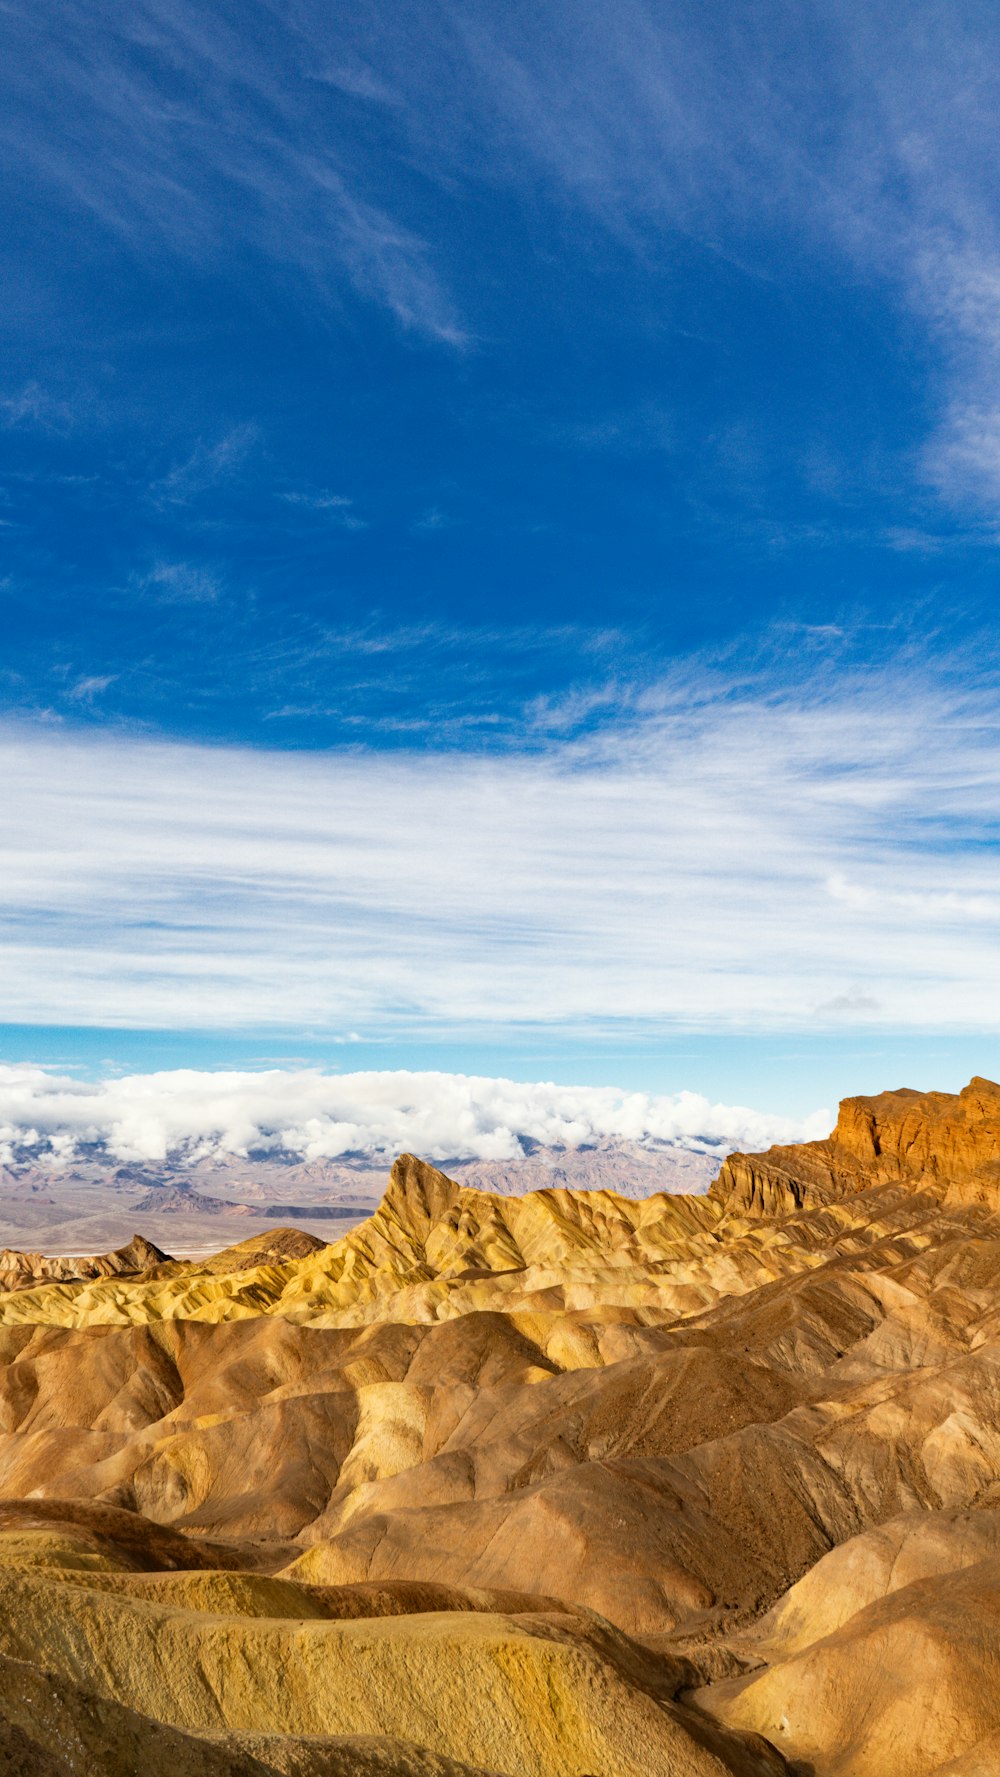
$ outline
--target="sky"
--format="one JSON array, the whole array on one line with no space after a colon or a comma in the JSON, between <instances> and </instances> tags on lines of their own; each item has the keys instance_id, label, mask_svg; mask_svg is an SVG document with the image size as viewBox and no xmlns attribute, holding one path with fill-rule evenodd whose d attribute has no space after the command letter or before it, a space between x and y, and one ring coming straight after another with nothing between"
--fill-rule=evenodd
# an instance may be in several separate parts
<instances>
[{"instance_id":1,"label":"sky","mask_svg":"<svg viewBox=\"0 0 1000 1777\"><path fill-rule=\"evenodd\" d=\"M0 12L2 359L0 363L0 1060L107 1079L156 1069L417 1070L704 1096L802 1118L852 1092L1000 1074L1000 700L996 668L1000 464L1000 14L988 4L591 2L148 0L6 0Z\"/></svg>"}]
</instances>

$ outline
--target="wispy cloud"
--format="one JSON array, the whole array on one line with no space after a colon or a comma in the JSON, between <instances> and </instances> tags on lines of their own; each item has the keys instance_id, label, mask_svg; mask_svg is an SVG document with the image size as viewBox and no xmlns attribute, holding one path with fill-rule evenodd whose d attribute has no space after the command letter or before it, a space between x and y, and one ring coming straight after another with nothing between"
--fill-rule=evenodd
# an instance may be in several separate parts
<instances>
[{"instance_id":1,"label":"wispy cloud","mask_svg":"<svg viewBox=\"0 0 1000 1777\"><path fill-rule=\"evenodd\" d=\"M436 505L425 510L418 519L414 520L413 530L422 534L434 534L453 528L456 521Z\"/></svg>"},{"instance_id":2,"label":"wispy cloud","mask_svg":"<svg viewBox=\"0 0 1000 1777\"><path fill-rule=\"evenodd\" d=\"M396 108L403 102L399 93L392 89L367 66L355 61L326 67L320 70L309 68L305 70L307 78L325 83L354 98L376 105Z\"/></svg>"},{"instance_id":3,"label":"wispy cloud","mask_svg":"<svg viewBox=\"0 0 1000 1777\"><path fill-rule=\"evenodd\" d=\"M135 572L130 581L130 586L147 597L163 603L204 603L216 600L222 592L222 580L217 573L203 565L182 561L159 560L144 570Z\"/></svg>"},{"instance_id":4,"label":"wispy cloud","mask_svg":"<svg viewBox=\"0 0 1000 1777\"><path fill-rule=\"evenodd\" d=\"M469 335L441 288L427 244L380 209L350 194L343 180L322 163L311 162L306 169L319 189L337 199L340 252L356 287L376 301L384 303L405 329L428 336L458 350L469 345Z\"/></svg>"},{"instance_id":5,"label":"wispy cloud","mask_svg":"<svg viewBox=\"0 0 1000 1777\"><path fill-rule=\"evenodd\" d=\"M73 683L67 694L72 701L89 705L115 682L117 675L113 674L89 675L80 678Z\"/></svg>"},{"instance_id":6,"label":"wispy cloud","mask_svg":"<svg viewBox=\"0 0 1000 1777\"><path fill-rule=\"evenodd\" d=\"M891 1026L996 1030L1000 1025L1000 914L988 841L1000 834L1000 706L989 687L959 691L904 662L859 678L805 677L794 690L746 671L736 678L693 667L634 698L617 720L510 755L368 753L286 754L7 729L0 752L5 794L5 867L0 882L6 1017L24 1022L441 1031L558 1027L564 1032L650 1028L813 1028L824 1007L839 1021L854 983L863 982L867 1019Z\"/></svg>"},{"instance_id":7,"label":"wispy cloud","mask_svg":"<svg viewBox=\"0 0 1000 1777\"><path fill-rule=\"evenodd\" d=\"M645 265L669 260L674 242L691 240L758 284L777 278L770 247L780 241L819 276L858 279L894 299L919 345L929 431L909 469L954 505L995 505L1000 491L1000 223L991 174L1000 92L1000 24L987 8L928 4L871 11L849 0L830 6L768 4L750 14L731 8L707 28L686 11L624 0L611 11L594 0L560 0L541 11L473 2L448 8L430 52L408 73L396 39L388 38L390 77L407 96L409 126L426 153L535 194L539 179L570 225L585 215ZM670 449L676 423L650 408L579 428L578 443L607 450ZM463 77L442 82L430 116L417 88L436 52L439 66L461 67Z\"/></svg>"},{"instance_id":8,"label":"wispy cloud","mask_svg":"<svg viewBox=\"0 0 1000 1777\"><path fill-rule=\"evenodd\" d=\"M354 502L350 497L332 493L327 490L317 490L312 491L302 490L282 492L279 497L292 504L316 511L339 511L350 508Z\"/></svg>"},{"instance_id":9,"label":"wispy cloud","mask_svg":"<svg viewBox=\"0 0 1000 1777\"><path fill-rule=\"evenodd\" d=\"M278 497L288 504L303 512L315 515L346 530L359 531L368 529L368 521L354 510L353 498L321 489L301 489L280 492Z\"/></svg>"},{"instance_id":10,"label":"wispy cloud","mask_svg":"<svg viewBox=\"0 0 1000 1777\"><path fill-rule=\"evenodd\" d=\"M634 407L587 418L560 422L548 428L553 442L577 450L627 457L669 453L678 448L678 419L656 402L644 399Z\"/></svg>"},{"instance_id":11,"label":"wispy cloud","mask_svg":"<svg viewBox=\"0 0 1000 1777\"><path fill-rule=\"evenodd\" d=\"M543 8L448 3L421 11L418 30L407 8L341 11L307 0L279 18L269 4L248 0L238 19L190 0L146 0L113 14L73 0L41 9L12 0L8 130L17 165L148 257L169 252L213 268L234 257L289 270L328 310L346 283L420 337L461 349L476 331L453 297L454 232L427 196L468 206L500 187L529 209L537 232L599 230L646 265L670 263L676 244L691 241L756 284L780 282L772 247L793 248L798 262L891 291L921 328L932 437L913 467L951 499L994 497L1000 382L995 292L1000 278L1000 230L989 172L1000 91L1000 28L986 7L921 4L872 10L849 0L790 8L780 0L711 18L638 0L554 0ZM651 404L647 415L598 423L579 442L615 451L670 446L672 427ZM369 115L382 123L376 151L358 118Z\"/></svg>"},{"instance_id":12,"label":"wispy cloud","mask_svg":"<svg viewBox=\"0 0 1000 1777\"><path fill-rule=\"evenodd\" d=\"M20 1148L64 1166L80 1143L100 1143L117 1159L154 1161L172 1155L190 1158L263 1149L320 1160L350 1153L389 1156L411 1149L430 1159L510 1159L522 1153L521 1139L573 1148L600 1139L665 1142L722 1155L739 1146L758 1149L771 1143L826 1135L830 1121L827 1111L797 1121L712 1102L693 1092L662 1096L597 1087L570 1087L432 1072L371 1072L331 1075L313 1069L248 1072L175 1071L119 1077L91 1084L33 1066L0 1066L0 1164Z\"/></svg>"},{"instance_id":13,"label":"wispy cloud","mask_svg":"<svg viewBox=\"0 0 1000 1777\"><path fill-rule=\"evenodd\" d=\"M950 923L958 920L981 921L995 926L1000 925L1000 893L963 893L952 890L934 891L903 889L890 890L851 882L840 876L834 876L827 884L828 891L833 899L846 906L865 911L875 910L882 904L883 908L896 908L923 915L927 920L939 919Z\"/></svg>"},{"instance_id":14,"label":"wispy cloud","mask_svg":"<svg viewBox=\"0 0 1000 1777\"><path fill-rule=\"evenodd\" d=\"M387 102L387 83L343 50L343 33L329 16L308 6L277 22L269 5L252 0L236 20L187 0L141 0L126 13L100 12L75 0L31 11L15 2L8 8L11 42L8 130L19 168L29 164L36 178L132 246L214 266L235 249L293 270L326 306L345 281L391 312L403 327L451 346L463 345L466 336L423 238L367 190L351 132L359 96ZM352 115L330 117L336 88Z\"/></svg>"},{"instance_id":15,"label":"wispy cloud","mask_svg":"<svg viewBox=\"0 0 1000 1777\"><path fill-rule=\"evenodd\" d=\"M27 426L63 434L68 433L72 426L72 410L69 404L33 381L25 384L16 392L0 399L0 423L12 429Z\"/></svg>"},{"instance_id":16,"label":"wispy cloud","mask_svg":"<svg viewBox=\"0 0 1000 1777\"><path fill-rule=\"evenodd\" d=\"M259 429L254 423L246 423L232 428L212 444L199 439L190 451L150 487L150 495L159 505L181 506L230 482L239 475L259 438Z\"/></svg>"}]
</instances>

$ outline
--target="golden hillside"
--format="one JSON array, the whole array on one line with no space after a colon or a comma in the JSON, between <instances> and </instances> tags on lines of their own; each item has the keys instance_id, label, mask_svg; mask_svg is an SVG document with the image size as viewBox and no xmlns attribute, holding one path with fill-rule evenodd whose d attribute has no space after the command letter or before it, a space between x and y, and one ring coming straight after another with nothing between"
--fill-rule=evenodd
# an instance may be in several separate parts
<instances>
[{"instance_id":1,"label":"golden hillside","mask_svg":"<svg viewBox=\"0 0 1000 1777\"><path fill-rule=\"evenodd\" d=\"M827 1777L973 1777L1000 1768L1000 1698L992 1678L1000 1652L1000 1088L978 1079L957 1096L900 1092L846 1101L829 1141L730 1159L708 1198L544 1191L517 1198L481 1194L404 1155L375 1216L329 1247L282 1230L190 1265L136 1252L146 1269L37 1281L29 1269L0 1300L0 1746L23 1775L101 1770L111 1773L492 1773L507 1777L689 1777L793 1771Z\"/></svg>"}]
</instances>

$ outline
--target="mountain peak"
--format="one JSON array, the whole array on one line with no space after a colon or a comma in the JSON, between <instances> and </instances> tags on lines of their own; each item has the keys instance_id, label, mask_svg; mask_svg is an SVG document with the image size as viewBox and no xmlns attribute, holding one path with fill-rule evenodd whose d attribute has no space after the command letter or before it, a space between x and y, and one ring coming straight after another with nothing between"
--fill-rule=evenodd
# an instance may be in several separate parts
<instances>
[{"instance_id":1,"label":"mountain peak","mask_svg":"<svg viewBox=\"0 0 1000 1777\"><path fill-rule=\"evenodd\" d=\"M461 1188L458 1184L432 1165L409 1152L399 1155L392 1167L381 1210L399 1217L414 1232L422 1237L457 1203Z\"/></svg>"}]
</instances>

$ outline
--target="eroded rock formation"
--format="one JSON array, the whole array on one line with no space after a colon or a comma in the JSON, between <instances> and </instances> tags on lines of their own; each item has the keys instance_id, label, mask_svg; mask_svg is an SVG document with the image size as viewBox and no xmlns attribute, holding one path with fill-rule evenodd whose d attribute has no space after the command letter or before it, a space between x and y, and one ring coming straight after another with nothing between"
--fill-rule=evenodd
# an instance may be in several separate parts
<instances>
[{"instance_id":1,"label":"eroded rock formation","mask_svg":"<svg viewBox=\"0 0 1000 1777\"><path fill-rule=\"evenodd\" d=\"M213 1773L500 1773L504 1777L775 1777L790 1770L831 1777L978 1777L1000 1763L1000 1263L1000 1088L978 1079L957 1096L903 1092L846 1100L829 1141L731 1159L707 1198L551 1190L511 1199L463 1187L410 1156L400 1158L378 1213L332 1245L280 1228L194 1264L154 1256L148 1267L24 1281L0 1301L0 1713L14 1771Z\"/></svg>"},{"instance_id":2,"label":"eroded rock formation","mask_svg":"<svg viewBox=\"0 0 1000 1777\"><path fill-rule=\"evenodd\" d=\"M942 1191L948 1202L986 1203L1000 1210L1000 1086L977 1076L957 1095L904 1089L842 1100L836 1127L827 1141L771 1149L760 1155L735 1154L725 1162L711 1193L728 1209L777 1216L808 1204L834 1201L879 1184L901 1181Z\"/></svg>"},{"instance_id":3,"label":"eroded rock formation","mask_svg":"<svg viewBox=\"0 0 1000 1777\"><path fill-rule=\"evenodd\" d=\"M0 1250L0 1292L21 1289L33 1283L49 1281L75 1281L103 1277L142 1275L168 1258L167 1254L140 1235L134 1235L127 1245L113 1252L94 1256L52 1255L8 1249Z\"/></svg>"}]
</instances>

